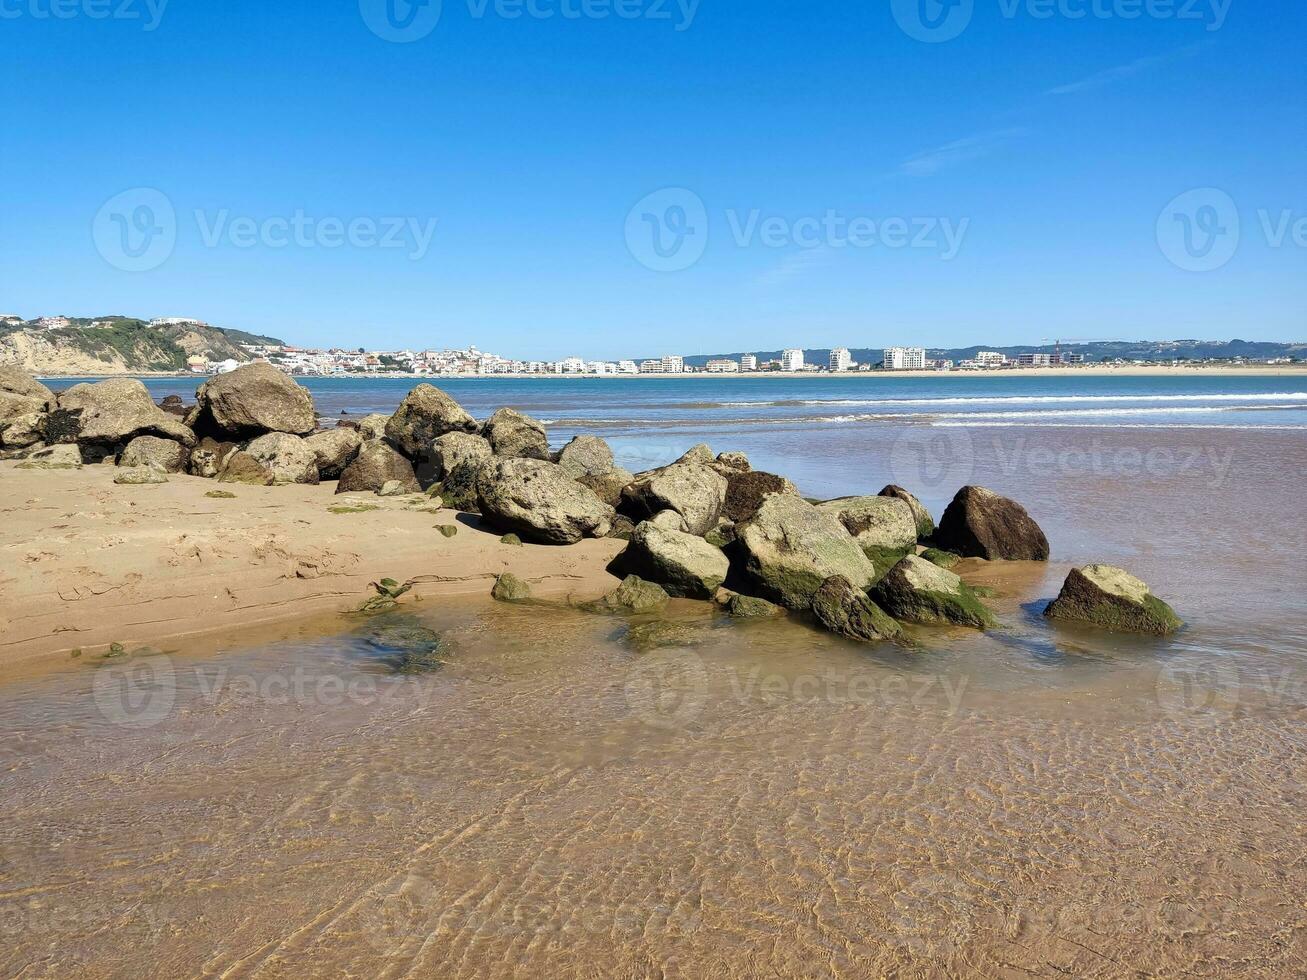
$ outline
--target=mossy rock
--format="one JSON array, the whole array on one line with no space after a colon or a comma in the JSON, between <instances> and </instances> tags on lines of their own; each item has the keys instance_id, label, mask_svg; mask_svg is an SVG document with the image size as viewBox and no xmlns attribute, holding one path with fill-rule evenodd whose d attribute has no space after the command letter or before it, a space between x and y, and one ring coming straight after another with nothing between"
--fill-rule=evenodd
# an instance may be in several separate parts
<instances>
[{"instance_id":1,"label":"mossy rock","mask_svg":"<svg viewBox=\"0 0 1307 980\"><path fill-rule=\"evenodd\" d=\"M903 633L901 625L887 614L863 591L855 588L843 576L834 576L826 581L814 596L812 602L812 613L819 623L828 630L839 635L862 642L874 642L899 638Z\"/></svg>"},{"instance_id":2,"label":"mossy rock","mask_svg":"<svg viewBox=\"0 0 1307 980\"><path fill-rule=\"evenodd\" d=\"M642 613L655 612L665 607L670 598L668 594L660 585L646 581L635 575L628 575L617 588L599 600L585 604L582 608L594 612Z\"/></svg>"},{"instance_id":3,"label":"mossy rock","mask_svg":"<svg viewBox=\"0 0 1307 980\"><path fill-rule=\"evenodd\" d=\"M951 569L961 561L961 557L955 553L931 547L923 551L920 557L944 569Z\"/></svg>"},{"instance_id":4,"label":"mossy rock","mask_svg":"<svg viewBox=\"0 0 1307 980\"><path fill-rule=\"evenodd\" d=\"M221 499L236 499L237 495L229 491L221 490L210 490L203 495L208 498Z\"/></svg>"},{"instance_id":5,"label":"mossy rock","mask_svg":"<svg viewBox=\"0 0 1307 980\"><path fill-rule=\"evenodd\" d=\"M735 593L725 602L724 607L727 613L734 618L751 619L771 618L783 615L785 611L783 607L761 598Z\"/></svg>"},{"instance_id":6,"label":"mossy rock","mask_svg":"<svg viewBox=\"0 0 1307 980\"><path fill-rule=\"evenodd\" d=\"M625 642L633 649L641 651L671 647L691 647L701 642L703 638L703 629L694 626L662 620L633 624L626 631Z\"/></svg>"},{"instance_id":7,"label":"mossy rock","mask_svg":"<svg viewBox=\"0 0 1307 980\"><path fill-rule=\"evenodd\" d=\"M898 620L925 625L958 625L982 630L995 626L997 622L993 614L969 586L953 573L913 555L909 555L892 568L871 592L870 598L892 617Z\"/></svg>"},{"instance_id":8,"label":"mossy rock","mask_svg":"<svg viewBox=\"0 0 1307 980\"><path fill-rule=\"evenodd\" d=\"M1153 595L1145 583L1121 568L1099 564L1071 570L1058 597L1045 609L1045 616L1054 619L1080 623L1115 632L1128 632L1164 635L1174 632L1183 626L1183 622L1169 605Z\"/></svg>"},{"instance_id":9,"label":"mossy rock","mask_svg":"<svg viewBox=\"0 0 1307 980\"><path fill-rule=\"evenodd\" d=\"M511 602L521 601L531 598L531 590L528 584L510 572L506 572L499 575L492 590L492 597L498 601Z\"/></svg>"},{"instance_id":10,"label":"mossy rock","mask_svg":"<svg viewBox=\"0 0 1307 980\"><path fill-rule=\"evenodd\" d=\"M862 551L872 563L875 569L875 574L871 584L876 583L882 578L900 561L908 554L912 552L913 548L890 548L874 546L863 546Z\"/></svg>"},{"instance_id":11,"label":"mossy rock","mask_svg":"<svg viewBox=\"0 0 1307 980\"><path fill-rule=\"evenodd\" d=\"M500 542L505 545L517 547L522 547L523 545L522 539L516 533L509 533L500 538Z\"/></svg>"},{"instance_id":12,"label":"mossy rock","mask_svg":"<svg viewBox=\"0 0 1307 980\"><path fill-rule=\"evenodd\" d=\"M458 529L457 525L447 524L437 525L438 533L447 538L452 538L458 534Z\"/></svg>"},{"instance_id":13,"label":"mossy rock","mask_svg":"<svg viewBox=\"0 0 1307 980\"><path fill-rule=\"evenodd\" d=\"M381 616L371 621L361 632L362 638L369 648L380 653L382 663L396 673L406 674L430 672L441 668L449 657L449 648L440 634L424 626L412 616Z\"/></svg>"}]
</instances>

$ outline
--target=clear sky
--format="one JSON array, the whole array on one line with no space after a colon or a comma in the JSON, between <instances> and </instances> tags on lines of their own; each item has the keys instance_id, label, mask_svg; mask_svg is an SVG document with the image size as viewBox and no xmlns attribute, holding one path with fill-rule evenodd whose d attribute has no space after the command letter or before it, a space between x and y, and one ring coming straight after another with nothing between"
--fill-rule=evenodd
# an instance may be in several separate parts
<instances>
[{"instance_id":1,"label":"clear sky","mask_svg":"<svg viewBox=\"0 0 1307 980\"><path fill-rule=\"evenodd\" d=\"M749 0L392 0L0 0L4 93L0 98L0 313L186 315L313 345L466 346L522 357L597 357L915 342L936 346L1038 342L1042 337L1307 340L1307 5L1293 0Z\"/></svg>"}]
</instances>

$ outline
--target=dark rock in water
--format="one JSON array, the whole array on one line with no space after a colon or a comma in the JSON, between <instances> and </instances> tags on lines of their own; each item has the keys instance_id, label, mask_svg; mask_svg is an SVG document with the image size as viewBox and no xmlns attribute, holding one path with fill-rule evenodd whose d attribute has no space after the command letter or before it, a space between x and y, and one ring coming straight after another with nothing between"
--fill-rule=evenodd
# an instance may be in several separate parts
<instances>
[{"instance_id":1,"label":"dark rock in water","mask_svg":"<svg viewBox=\"0 0 1307 980\"><path fill-rule=\"evenodd\" d=\"M300 436L311 434L317 427L317 415L311 394L286 374L270 364L255 362L213 377L200 386L196 394L196 403L186 421L202 434L241 439L253 438L268 432L281 432Z\"/></svg>"},{"instance_id":2,"label":"dark rock in water","mask_svg":"<svg viewBox=\"0 0 1307 980\"><path fill-rule=\"evenodd\" d=\"M690 647L701 643L704 637L702 628L685 624L659 620L651 622L633 624L627 628L624 639L631 648L640 651L670 647Z\"/></svg>"},{"instance_id":3,"label":"dark rock in water","mask_svg":"<svg viewBox=\"0 0 1307 980\"><path fill-rule=\"evenodd\" d=\"M929 538L934 532L935 526L933 519L929 512L914 495L902 487L895 485L888 485L880 491L879 496L896 498L905 502L910 508L917 528L918 538L923 539Z\"/></svg>"},{"instance_id":4,"label":"dark rock in water","mask_svg":"<svg viewBox=\"0 0 1307 980\"><path fill-rule=\"evenodd\" d=\"M159 407L164 411L170 414L183 418L188 414L189 410L180 395L167 395L159 401Z\"/></svg>"},{"instance_id":5,"label":"dark rock in water","mask_svg":"<svg viewBox=\"0 0 1307 980\"><path fill-rule=\"evenodd\" d=\"M416 618L405 615L384 614L371 619L361 631L361 635L367 646L381 654L381 662L396 673L420 673L441 669L450 652L441 635L422 625Z\"/></svg>"},{"instance_id":6,"label":"dark rock in water","mask_svg":"<svg viewBox=\"0 0 1307 980\"><path fill-rule=\"evenodd\" d=\"M531 590L529 584L508 571L499 575L492 590L492 597L499 601L509 602L525 600L531 598Z\"/></svg>"},{"instance_id":7,"label":"dark rock in water","mask_svg":"<svg viewBox=\"0 0 1307 980\"><path fill-rule=\"evenodd\" d=\"M961 556L949 551L944 551L933 547L924 549L920 557L942 568L951 569L961 560Z\"/></svg>"},{"instance_id":8,"label":"dark rock in water","mask_svg":"<svg viewBox=\"0 0 1307 980\"><path fill-rule=\"evenodd\" d=\"M526 541L548 544L573 544L587 537L605 537L611 529L614 511L592 492L569 477L557 464L530 458L495 459L482 466L478 472L477 493L480 511L487 523L503 531L515 531Z\"/></svg>"},{"instance_id":9,"label":"dark rock in water","mask_svg":"<svg viewBox=\"0 0 1307 980\"><path fill-rule=\"evenodd\" d=\"M768 472L722 468L717 471L727 479L727 488L722 514L732 522L739 523L752 518L760 506L764 497L769 493L798 494L797 488L786 478Z\"/></svg>"},{"instance_id":10,"label":"dark rock in water","mask_svg":"<svg viewBox=\"0 0 1307 980\"><path fill-rule=\"evenodd\" d=\"M385 437L396 447L412 460L419 460L436 438L454 431L473 432L477 426L475 420L447 393L429 384L424 383L416 386L407 394L394 414L385 424Z\"/></svg>"},{"instance_id":11,"label":"dark rock in water","mask_svg":"<svg viewBox=\"0 0 1307 980\"><path fill-rule=\"evenodd\" d=\"M1170 606L1153 595L1145 583L1121 568L1099 564L1094 564L1070 571L1059 595L1045 610L1045 617L1084 624L1115 632L1132 632L1165 635L1182 628L1183 623Z\"/></svg>"},{"instance_id":12,"label":"dark rock in water","mask_svg":"<svg viewBox=\"0 0 1307 980\"><path fill-rule=\"evenodd\" d=\"M844 637L864 642L874 642L897 638L902 635L902 627L881 609L861 589L855 589L847 579L841 576L833 576L827 580L813 597L811 607L815 618L828 630Z\"/></svg>"},{"instance_id":13,"label":"dark rock in water","mask_svg":"<svg viewBox=\"0 0 1307 980\"><path fill-rule=\"evenodd\" d=\"M336 492L368 491L374 493L393 480L400 482L405 492L419 492L420 488L411 462L383 440L371 440L363 443L356 458L341 473Z\"/></svg>"},{"instance_id":14,"label":"dark rock in water","mask_svg":"<svg viewBox=\"0 0 1307 980\"><path fill-rule=\"evenodd\" d=\"M888 614L898 620L927 625L955 625L984 629L997 625L993 614L958 576L916 556L908 556L892 568L871 592L871 598Z\"/></svg>"},{"instance_id":15,"label":"dark rock in water","mask_svg":"<svg viewBox=\"0 0 1307 980\"><path fill-rule=\"evenodd\" d=\"M633 575L660 584L670 596L703 599L710 598L725 579L729 571L729 561L723 552L703 539L682 531L661 527L652 520L638 525L626 549L614 559L608 570L617 575Z\"/></svg>"},{"instance_id":16,"label":"dark rock in water","mask_svg":"<svg viewBox=\"0 0 1307 980\"><path fill-rule=\"evenodd\" d=\"M964 557L976 557L992 560L1025 560L1046 561L1049 556L1049 544L1043 531L1022 506L983 487L966 486L959 491L944 513L934 537L935 545L944 550L952 551Z\"/></svg>"},{"instance_id":17,"label":"dark rock in water","mask_svg":"<svg viewBox=\"0 0 1307 980\"><path fill-rule=\"evenodd\" d=\"M585 605L590 611L632 613L642 613L655 612L663 608L669 600L669 595L661 586L644 580L635 575L628 575L616 589L601 599Z\"/></svg>"},{"instance_id":18,"label":"dark rock in water","mask_svg":"<svg viewBox=\"0 0 1307 980\"><path fill-rule=\"evenodd\" d=\"M726 500L727 480L709 466L695 462L678 462L669 466L638 475L622 492L622 510L635 521L647 520L665 510L672 510L684 517L689 534L702 535L718 523Z\"/></svg>"}]
</instances>

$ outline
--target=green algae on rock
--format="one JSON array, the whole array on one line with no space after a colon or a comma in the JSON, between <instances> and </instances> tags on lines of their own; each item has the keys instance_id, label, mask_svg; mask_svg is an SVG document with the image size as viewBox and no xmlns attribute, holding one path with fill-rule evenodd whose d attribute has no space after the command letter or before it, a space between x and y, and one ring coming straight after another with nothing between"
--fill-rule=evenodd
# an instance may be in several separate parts
<instances>
[{"instance_id":1,"label":"green algae on rock","mask_svg":"<svg viewBox=\"0 0 1307 980\"><path fill-rule=\"evenodd\" d=\"M1054 619L1082 623L1115 632L1132 632L1166 635L1179 629L1184 624L1167 603L1154 596L1144 582L1121 568L1102 564L1092 564L1069 572L1058 597L1045 609L1044 616Z\"/></svg>"},{"instance_id":2,"label":"green algae on rock","mask_svg":"<svg viewBox=\"0 0 1307 980\"><path fill-rule=\"evenodd\" d=\"M909 555L893 567L872 592L870 597L895 619L925 625L947 624L965 626L983 630L997 624L993 614L958 576L916 556Z\"/></svg>"}]
</instances>

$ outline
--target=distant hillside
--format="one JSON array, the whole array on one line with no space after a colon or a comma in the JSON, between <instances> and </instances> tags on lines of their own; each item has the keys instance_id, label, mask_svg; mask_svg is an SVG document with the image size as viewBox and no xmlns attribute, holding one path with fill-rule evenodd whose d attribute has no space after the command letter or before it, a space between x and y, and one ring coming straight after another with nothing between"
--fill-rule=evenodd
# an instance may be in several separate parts
<instances>
[{"instance_id":1,"label":"distant hillside","mask_svg":"<svg viewBox=\"0 0 1307 980\"><path fill-rule=\"evenodd\" d=\"M1102 341L1079 344L1063 343L1061 351L1083 355L1086 363L1117 359L1158 361L1247 358L1260 359L1284 357L1307 358L1307 343L1250 342L1236 339L1229 341L1176 340L1172 341ZM1024 353L1054 353L1057 348L1052 344L1040 345L998 346L982 345L949 349L927 348L928 358L959 361L972 358L980 350L997 351L1011 358ZM755 353L760 363L781 358L781 350L685 356L685 364L703 367L709 359L724 358L738 360L742 353ZM851 348L854 362L877 364L883 359L883 348ZM817 348L804 350L806 363L826 365L829 361L830 349Z\"/></svg>"},{"instance_id":2,"label":"distant hillside","mask_svg":"<svg viewBox=\"0 0 1307 980\"><path fill-rule=\"evenodd\" d=\"M80 374L118 374L185 370L187 357L197 354L211 360L250 360L249 356L238 344L282 344L280 340L192 322L174 322L158 324L123 316L114 315L90 318L47 318L25 321L12 320L0 321L0 364L14 364L39 375Z\"/></svg>"}]
</instances>

